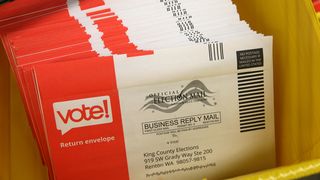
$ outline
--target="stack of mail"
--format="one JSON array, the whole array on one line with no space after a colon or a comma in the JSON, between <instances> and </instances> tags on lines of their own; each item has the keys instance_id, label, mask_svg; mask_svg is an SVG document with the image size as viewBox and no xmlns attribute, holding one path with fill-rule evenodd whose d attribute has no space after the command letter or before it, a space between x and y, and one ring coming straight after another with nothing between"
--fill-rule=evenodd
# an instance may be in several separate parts
<instances>
[{"instance_id":1,"label":"stack of mail","mask_svg":"<svg viewBox=\"0 0 320 180\"><path fill-rule=\"evenodd\" d=\"M0 9L11 6L22 7L24 13L15 12L13 17L0 16L1 36L12 67L16 75L24 102L30 125L42 156L44 164L48 167L49 178L53 180L80 179L205 179L218 179L231 177L272 167L275 163L273 98L272 37L266 37L251 30L248 24L240 19L235 5L229 0L71 0L58 1L53 5L39 5L38 9L33 9L16 1L3 4Z\"/></svg>"}]
</instances>

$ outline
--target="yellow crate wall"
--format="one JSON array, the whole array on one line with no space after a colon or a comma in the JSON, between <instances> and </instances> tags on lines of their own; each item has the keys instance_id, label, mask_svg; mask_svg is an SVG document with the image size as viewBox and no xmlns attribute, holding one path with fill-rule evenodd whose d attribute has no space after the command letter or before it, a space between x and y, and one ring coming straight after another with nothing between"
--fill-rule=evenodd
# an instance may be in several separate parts
<instances>
[{"instance_id":1,"label":"yellow crate wall","mask_svg":"<svg viewBox=\"0 0 320 180\"><path fill-rule=\"evenodd\" d=\"M317 20L310 0L270 0L266 1L256 0L233 0L237 5L242 18L246 20L257 31L266 34L274 36L274 55L275 89L275 102L277 155L278 165L285 165L295 163L320 157L320 56L320 28L318 20Z\"/></svg>"},{"instance_id":2,"label":"yellow crate wall","mask_svg":"<svg viewBox=\"0 0 320 180\"><path fill-rule=\"evenodd\" d=\"M27 120L21 99L14 75L10 71L9 64L2 46L0 46L0 180L43 180L48 179L46 168L43 166L38 149Z\"/></svg>"},{"instance_id":3,"label":"yellow crate wall","mask_svg":"<svg viewBox=\"0 0 320 180\"><path fill-rule=\"evenodd\" d=\"M10 176L10 180L44 180L48 179L47 175L47 171L41 160L40 153L38 150L35 138L33 136L32 132L25 114L25 112L21 98L19 94L19 90L16 84L15 78L11 73L10 84L11 89L10 104L10 132L10 154L11 164L10 169L11 171Z\"/></svg>"}]
</instances>

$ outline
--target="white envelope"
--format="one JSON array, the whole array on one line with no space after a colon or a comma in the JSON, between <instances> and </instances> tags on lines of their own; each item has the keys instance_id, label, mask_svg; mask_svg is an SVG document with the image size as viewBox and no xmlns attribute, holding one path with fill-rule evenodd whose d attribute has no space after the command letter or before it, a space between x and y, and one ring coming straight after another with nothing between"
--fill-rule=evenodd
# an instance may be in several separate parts
<instances>
[{"instance_id":1,"label":"white envelope","mask_svg":"<svg viewBox=\"0 0 320 180\"><path fill-rule=\"evenodd\" d=\"M272 37L238 39L210 45L201 45L156 51L154 55L129 58L122 56L115 56L115 66L123 123L126 149L130 179L199 179L203 178L216 179L231 177L273 167L275 166L275 151L273 93L272 46Z\"/></svg>"}]
</instances>

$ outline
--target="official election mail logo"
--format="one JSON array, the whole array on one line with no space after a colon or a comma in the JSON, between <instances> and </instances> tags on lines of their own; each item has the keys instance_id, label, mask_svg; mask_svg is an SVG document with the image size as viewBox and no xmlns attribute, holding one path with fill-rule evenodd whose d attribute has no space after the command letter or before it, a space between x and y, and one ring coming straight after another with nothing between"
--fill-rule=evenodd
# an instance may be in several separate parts
<instances>
[{"instance_id":1,"label":"official election mail logo","mask_svg":"<svg viewBox=\"0 0 320 180\"><path fill-rule=\"evenodd\" d=\"M54 109L54 113L57 129L61 131L62 135L75 128L77 128L98 125L112 123L113 120L112 115L111 104L109 96L103 96L99 97L90 98L75 100L62 102L58 102L53 104Z\"/></svg>"},{"instance_id":2,"label":"official election mail logo","mask_svg":"<svg viewBox=\"0 0 320 180\"><path fill-rule=\"evenodd\" d=\"M159 111L165 113L172 113L177 111L183 106L186 104L191 103L200 103L204 105L213 106L208 100L208 99L214 92L210 91L205 85L204 83L199 80L194 80L184 87L183 85L182 88L184 89L178 90L169 90L164 92L160 92L154 93L148 95L145 100L147 101L145 105L141 108L144 110L148 110Z\"/></svg>"}]
</instances>

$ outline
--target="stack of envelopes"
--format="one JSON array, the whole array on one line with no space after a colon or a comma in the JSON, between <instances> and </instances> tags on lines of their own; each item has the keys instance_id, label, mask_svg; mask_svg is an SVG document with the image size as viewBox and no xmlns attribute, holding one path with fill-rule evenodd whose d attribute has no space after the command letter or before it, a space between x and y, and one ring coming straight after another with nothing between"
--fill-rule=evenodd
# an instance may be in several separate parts
<instances>
[{"instance_id":1,"label":"stack of envelopes","mask_svg":"<svg viewBox=\"0 0 320 180\"><path fill-rule=\"evenodd\" d=\"M48 169L50 179L62 180L71 179L83 180L92 179L218 179L231 177L275 166L273 99L272 38L252 31L246 22L240 20L236 7L230 0L99 0L68 0L45 5L41 4L34 9L17 1L4 3L0 9L11 6L20 7L24 10L14 12L12 16L0 16L2 39L13 70L15 72L30 124L44 162Z\"/></svg>"}]
</instances>

